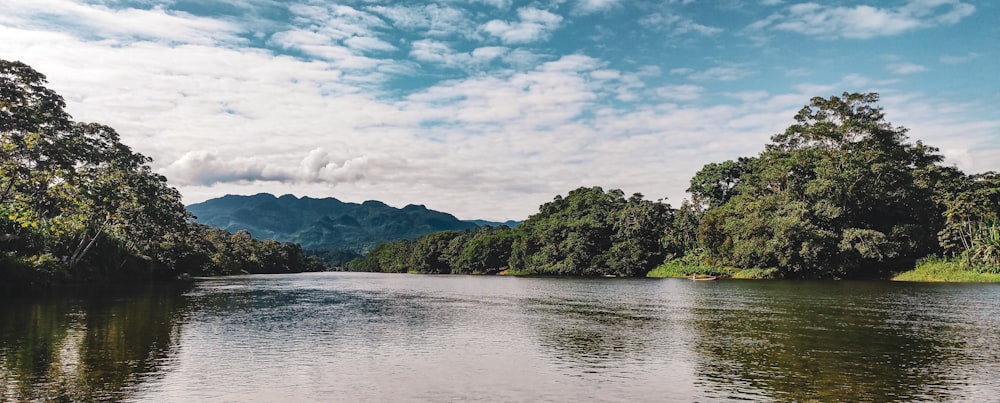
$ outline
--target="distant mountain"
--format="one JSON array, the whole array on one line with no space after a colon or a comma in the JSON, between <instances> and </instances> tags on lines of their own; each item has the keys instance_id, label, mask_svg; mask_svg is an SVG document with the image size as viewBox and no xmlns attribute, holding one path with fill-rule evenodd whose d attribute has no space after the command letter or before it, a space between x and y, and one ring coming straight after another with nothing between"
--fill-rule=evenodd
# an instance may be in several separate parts
<instances>
[{"instance_id":1,"label":"distant mountain","mask_svg":"<svg viewBox=\"0 0 1000 403\"><path fill-rule=\"evenodd\" d=\"M333 198L300 198L290 195L278 197L263 193L251 196L228 195L188 206L189 210L197 217L197 222L231 231L248 230L256 238L300 243L306 250L340 250L366 253L378 243L395 240L415 238L429 233L447 230L463 230L475 228L480 224L462 221L449 214L428 209L422 205L408 205L402 208L395 208L378 201L367 201L360 204L343 202Z\"/></svg>"},{"instance_id":2,"label":"distant mountain","mask_svg":"<svg viewBox=\"0 0 1000 403\"><path fill-rule=\"evenodd\" d=\"M513 228L521 224L523 222L519 221L510 220L503 222L499 222L483 220L463 220L466 222L475 224L478 226L485 226L498 227L502 225Z\"/></svg>"}]
</instances>

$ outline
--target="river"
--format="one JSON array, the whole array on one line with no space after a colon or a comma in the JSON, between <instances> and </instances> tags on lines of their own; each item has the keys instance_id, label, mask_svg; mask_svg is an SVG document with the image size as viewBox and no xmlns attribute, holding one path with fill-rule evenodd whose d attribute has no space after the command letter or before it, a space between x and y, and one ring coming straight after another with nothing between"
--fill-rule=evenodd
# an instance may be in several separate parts
<instances>
[{"instance_id":1,"label":"river","mask_svg":"<svg viewBox=\"0 0 1000 403\"><path fill-rule=\"evenodd\" d=\"M201 280L185 289L144 288L71 292L58 296L0 297L0 400L181 402L198 401L486 401L804 401L991 401L1000 393L1000 285L867 282L726 281L704 282L677 279L555 278L344 273L225 277Z\"/></svg>"}]
</instances>

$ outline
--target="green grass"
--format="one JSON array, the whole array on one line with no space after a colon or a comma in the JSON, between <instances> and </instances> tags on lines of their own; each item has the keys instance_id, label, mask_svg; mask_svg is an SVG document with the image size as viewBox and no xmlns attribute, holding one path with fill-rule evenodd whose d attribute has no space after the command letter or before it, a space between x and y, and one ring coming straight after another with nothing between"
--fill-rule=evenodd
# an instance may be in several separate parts
<instances>
[{"instance_id":1,"label":"green grass","mask_svg":"<svg viewBox=\"0 0 1000 403\"><path fill-rule=\"evenodd\" d=\"M778 270L777 268L753 268L751 269L738 269L732 274L731 278L736 279L773 279L777 278Z\"/></svg>"},{"instance_id":2,"label":"green grass","mask_svg":"<svg viewBox=\"0 0 1000 403\"><path fill-rule=\"evenodd\" d=\"M497 274L499 275L506 276L529 276L535 274L534 272L526 270L505 269Z\"/></svg>"},{"instance_id":3,"label":"green grass","mask_svg":"<svg viewBox=\"0 0 1000 403\"><path fill-rule=\"evenodd\" d=\"M685 278L690 277L694 274L714 274L717 270L706 266L696 265L686 265L675 260L671 260L655 268L647 273L647 277L658 278Z\"/></svg>"},{"instance_id":4,"label":"green grass","mask_svg":"<svg viewBox=\"0 0 1000 403\"><path fill-rule=\"evenodd\" d=\"M933 257L918 261L916 269L902 273L892 278L893 281L930 282L969 282L992 283L1000 283L1000 274L995 273L991 273L986 270L970 268L956 259L945 259Z\"/></svg>"},{"instance_id":5,"label":"green grass","mask_svg":"<svg viewBox=\"0 0 1000 403\"><path fill-rule=\"evenodd\" d=\"M666 262L650 271L646 276L653 278L689 278L694 274L717 276L736 279L773 279L777 277L777 268L764 268L742 269L731 267L712 266L696 264L689 264L679 259L675 259Z\"/></svg>"}]
</instances>

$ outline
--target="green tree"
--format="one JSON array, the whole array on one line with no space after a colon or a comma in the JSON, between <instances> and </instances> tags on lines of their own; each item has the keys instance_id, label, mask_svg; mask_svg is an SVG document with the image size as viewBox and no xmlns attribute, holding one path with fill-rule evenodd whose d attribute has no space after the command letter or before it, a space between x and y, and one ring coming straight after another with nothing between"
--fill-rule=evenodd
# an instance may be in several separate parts
<instances>
[{"instance_id":1,"label":"green tree","mask_svg":"<svg viewBox=\"0 0 1000 403\"><path fill-rule=\"evenodd\" d=\"M410 270L421 273L434 274L447 274L451 273L452 263L455 259L456 250L460 250L459 244L453 244L452 241L463 238L463 233L456 231L443 231L426 235L418 239L413 246L410 257Z\"/></svg>"},{"instance_id":2,"label":"green tree","mask_svg":"<svg viewBox=\"0 0 1000 403\"><path fill-rule=\"evenodd\" d=\"M452 272L460 274L496 274L508 268L513 243L515 238L514 231L505 226L494 228L488 227L481 227L474 232L472 238L464 246L454 265Z\"/></svg>"},{"instance_id":3,"label":"green tree","mask_svg":"<svg viewBox=\"0 0 1000 403\"><path fill-rule=\"evenodd\" d=\"M700 237L716 262L743 267L778 267L785 276L818 277L849 277L878 275L885 271L911 266L916 259L934 251L936 247L934 236L941 224L939 204L935 202L935 190L943 177L937 150L919 143L907 144L906 129L894 126L886 121L876 94L844 94L839 97L815 98L795 116L796 123L782 133L775 135L760 155L745 164L732 196L717 208L709 211L703 222Z\"/></svg>"},{"instance_id":4,"label":"green tree","mask_svg":"<svg viewBox=\"0 0 1000 403\"><path fill-rule=\"evenodd\" d=\"M168 186L165 178L151 171L149 158L133 151L121 141L114 129L100 124L74 122L66 112L63 99L45 86L45 77L23 63L0 60L0 248L0 260L6 268L14 267L24 282L42 282L54 280L111 280L142 274L142 278L177 275L182 270L205 274L234 273L241 271L262 272L322 269L321 265L305 257L298 245L261 242L245 234L232 235L222 230L209 230L193 224L177 190ZM12 276L9 269L0 276Z\"/></svg>"}]
</instances>

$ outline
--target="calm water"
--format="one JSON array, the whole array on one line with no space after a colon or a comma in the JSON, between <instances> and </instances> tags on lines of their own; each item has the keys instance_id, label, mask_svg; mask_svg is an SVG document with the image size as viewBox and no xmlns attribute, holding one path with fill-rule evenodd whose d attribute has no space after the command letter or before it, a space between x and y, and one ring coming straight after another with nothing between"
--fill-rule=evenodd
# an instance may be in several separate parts
<instances>
[{"instance_id":1,"label":"calm water","mask_svg":"<svg viewBox=\"0 0 1000 403\"><path fill-rule=\"evenodd\" d=\"M838 400L847 401L928 400L997 401L1000 390L1000 286L839 282L786 282L623 279L569 279L328 273L280 276L245 276L204 280L185 290L153 289L0 300L0 402L5 400L260 401L593 401Z\"/></svg>"}]
</instances>

